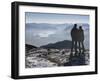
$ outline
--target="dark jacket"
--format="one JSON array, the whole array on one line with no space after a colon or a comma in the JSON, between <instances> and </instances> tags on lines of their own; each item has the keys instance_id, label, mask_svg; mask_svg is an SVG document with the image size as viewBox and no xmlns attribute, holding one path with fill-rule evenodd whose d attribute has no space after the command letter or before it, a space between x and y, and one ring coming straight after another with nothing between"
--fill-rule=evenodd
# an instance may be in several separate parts
<instances>
[{"instance_id":1,"label":"dark jacket","mask_svg":"<svg viewBox=\"0 0 100 81\"><path fill-rule=\"evenodd\" d=\"M78 39L78 29L75 27L73 27L71 31L71 36L73 41L77 41Z\"/></svg>"},{"instance_id":2,"label":"dark jacket","mask_svg":"<svg viewBox=\"0 0 100 81\"><path fill-rule=\"evenodd\" d=\"M83 29L79 29L78 32L78 41L84 41L84 30Z\"/></svg>"}]
</instances>

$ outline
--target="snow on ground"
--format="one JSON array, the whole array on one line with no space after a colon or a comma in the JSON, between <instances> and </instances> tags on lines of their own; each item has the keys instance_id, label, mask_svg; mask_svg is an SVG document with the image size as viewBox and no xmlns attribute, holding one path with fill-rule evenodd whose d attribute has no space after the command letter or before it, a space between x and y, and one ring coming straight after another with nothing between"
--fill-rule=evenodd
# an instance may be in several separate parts
<instances>
[{"instance_id":1,"label":"snow on ground","mask_svg":"<svg viewBox=\"0 0 100 81\"><path fill-rule=\"evenodd\" d=\"M38 67L36 68L47 67L51 67L64 66L64 64L69 62L70 60L69 61L70 55L70 49L52 49L48 50L46 49L41 48L37 49L32 49L26 52L25 65L26 68L34 68ZM89 64L89 51L86 51L85 54L85 64ZM83 55L82 57L84 57Z\"/></svg>"},{"instance_id":2,"label":"snow on ground","mask_svg":"<svg viewBox=\"0 0 100 81\"><path fill-rule=\"evenodd\" d=\"M57 66L57 64L49 61L49 60L43 58L33 57L28 57L26 58L27 62L28 62L26 67L30 68L37 67L46 67Z\"/></svg>"}]
</instances>

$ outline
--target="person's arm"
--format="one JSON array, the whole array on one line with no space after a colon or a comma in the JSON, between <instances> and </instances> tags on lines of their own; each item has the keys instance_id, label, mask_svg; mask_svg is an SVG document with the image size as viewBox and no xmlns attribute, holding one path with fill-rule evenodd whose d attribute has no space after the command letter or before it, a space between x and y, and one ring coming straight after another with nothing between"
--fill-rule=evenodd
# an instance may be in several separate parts
<instances>
[{"instance_id":1,"label":"person's arm","mask_svg":"<svg viewBox=\"0 0 100 81\"><path fill-rule=\"evenodd\" d=\"M84 39L84 29L83 31L83 41Z\"/></svg>"}]
</instances>

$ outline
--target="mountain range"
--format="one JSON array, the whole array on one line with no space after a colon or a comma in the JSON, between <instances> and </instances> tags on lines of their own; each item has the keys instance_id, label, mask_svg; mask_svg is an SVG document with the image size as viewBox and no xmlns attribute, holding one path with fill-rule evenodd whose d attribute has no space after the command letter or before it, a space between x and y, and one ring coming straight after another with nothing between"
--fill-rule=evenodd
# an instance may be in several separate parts
<instances>
[{"instance_id":1,"label":"mountain range","mask_svg":"<svg viewBox=\"0 0 100 81\"><path fill-rule=\"evenodd\" d=\"M25 40L26 44L35 45L33 46L42 47L46 47L50 46L53 47L52 44L55 45L55 41L58 45L57 41L70 40L71 42L71 37L70 33L72 28L73 28L73 24L71 23L66 23L58 24L54 23L56 24L48 23L26 23L25 26ZM88 23L77 23L78 27L81 26L83 27L85 40L84 39L84 44L85 48L89 48L89 41L90 33L89 35L90 31L89 28L90 28ZM65 45L69 44L69 42L66 44Z\"/></svg>"},{"instance_id":2,"label":"mountain range","mask_svg":"<svg viewBox=\"0 0 100 81\"><path fill-rule=\"evenodd\" d=\"M66 48L69 49L71 48L71 41L67 40L63 40L65 41L61 41L54 43L50 43L46 45L40 46L40 48L46 48L47 50L47 48L60 49ZM26 49L28 50L34 48L39 48L33 45L26 44Z\"/></svg>"},{"instance_id":3,"label":"mountain range","mask_svg":"<svg viewBox=\"0 0 100 81\"><path fill-rule=\"evenodd\" d=\"M56 24L42 23L26 23L25 25L27 29L28 26L28 30L29 29L34 27L34 29L56 29L60 27L68 29L72 29L73 25L72 23L66 23L60 24ZM84 29L88 29L89 28L89 24L85 23L77 23L78 26L82 26L86 28Z\"/></svg>"},{"instance_id":4,"label":"mountain range","mask_svg":"<svg viewBox=\"0 0 100 81\"><path fill-rule=\"evenodd\" d=\"M50 48L57 49L61 49L65 48L70 49L71 47L71 41L67 40L63 40L65 41L61 41L54 43L52 43L45 45L39 47L44 48Z\"/></svg>"}]
</instances>

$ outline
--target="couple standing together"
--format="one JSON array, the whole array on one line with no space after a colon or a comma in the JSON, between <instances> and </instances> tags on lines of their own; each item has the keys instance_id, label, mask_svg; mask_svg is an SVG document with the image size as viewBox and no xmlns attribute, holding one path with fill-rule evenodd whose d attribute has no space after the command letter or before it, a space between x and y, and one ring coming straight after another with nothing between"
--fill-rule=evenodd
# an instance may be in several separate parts
<instances>
[{"instance_id":1,"label":"couple standing together","mask_svg":"<svg viewBox=\"0 0 100 81\"><path fill-rule=\"evenodd\" d=\"M82 26L79 26L79 30L77 27L77 24L74 24L74 26L71 31L72 43L71 52L73 55L73 49L75 49L75 55L77 55L79 49L79 54L84 53L84 49L85 51L84 46L84 42L83 44L84 40L84 29L83 31Z\"/></svg>"}]
</instances>

